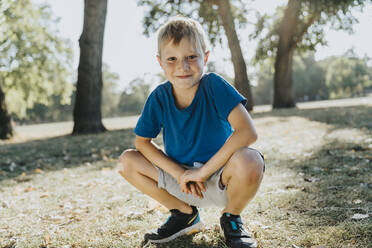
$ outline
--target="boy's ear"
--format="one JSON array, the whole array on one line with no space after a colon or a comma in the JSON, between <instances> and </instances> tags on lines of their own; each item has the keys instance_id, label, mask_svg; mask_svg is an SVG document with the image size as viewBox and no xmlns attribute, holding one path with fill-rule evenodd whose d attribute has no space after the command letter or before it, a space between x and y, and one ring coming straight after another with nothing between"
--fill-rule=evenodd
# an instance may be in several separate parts
<instances>
[{"instance_id":1,"label":"boy's ear","mask_svg":"<svg viewBox=\"0 0 372 248\"><path fill-rule=\"evenodd\" d=\"M156 56L158 62L161 67L162 67L162 64L161 59L159 55Z\"/></svg>"},{"instance_id":2,"label":"boy's ear","mask_svg":"<svg viewBox=\"0 0 372 248\"><path fill-rule=\"evenodd\" d=\"M204 64L205 66L208 61L209 56L210 52L208 50L207 52L205 52Z\"/></svg>"}]
</instances>

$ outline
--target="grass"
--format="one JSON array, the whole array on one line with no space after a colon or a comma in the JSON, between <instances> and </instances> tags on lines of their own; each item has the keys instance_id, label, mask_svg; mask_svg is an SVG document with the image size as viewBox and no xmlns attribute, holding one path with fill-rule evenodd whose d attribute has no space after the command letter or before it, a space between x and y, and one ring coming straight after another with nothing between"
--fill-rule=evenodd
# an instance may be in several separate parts
<instances>
[{"instance_id":1,"label":"grass","mask_svg":"<svg viewBox=\"0 0 372 248\"><path fill-rule=\"evenodd\" d=\"M0 144L0 247L171 247L225 247L218 223L221 209L215 208L201 209L201 217L207 225L204 231L190 236L182 237L164 245L143 244L143 235L147 230L155 228L166 219L168 212L156 203L136 190L121 178L115 170L117 158L124 149L133 147L133 129L121 129L97 135L49 137L35 140L21 140ZM266 158L266 173L259 192L242 214L246 227L252 231L262 247L372 247L372 176L372 108L367 105L309 109L278 110L252 114L260 137L254 146L263 152Z\"/></svg>"}]
</instances>

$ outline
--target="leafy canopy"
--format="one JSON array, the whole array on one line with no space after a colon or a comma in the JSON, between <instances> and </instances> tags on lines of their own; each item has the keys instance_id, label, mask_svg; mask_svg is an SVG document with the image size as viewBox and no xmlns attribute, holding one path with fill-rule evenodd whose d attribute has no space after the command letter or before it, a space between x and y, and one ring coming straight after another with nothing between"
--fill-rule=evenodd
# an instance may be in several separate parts
<instances>
[{"instance_id":1,"label":"leafy canopy","mask_svg":"<svg viewBox=\"0 0 372 248\"><path fill-rule=\"evenodd\" d=\"M180 15L192 18L200 22L208 33L211 44L215 46L217 42L222 43L223 31L221 21L219 17L218 8L216 4L216 0L168 0L164 1L160 0L138 0L138 5L144 7L145 11L143 22L144 30L144 34L148 35L157 31L161 25L165 23L172 16ZM231 3L231 10L234 17L235 24L241 27L245 26L248 23L246 18L248 11L245 1L241 0L233 0Z\"/></svg>"},{"instance_id":2,"label":"leafy canopy","mask_svg":"<svg viewBox=\"0 0 372 248\"><path fill-rule=\"evenodd\" d=\"M67 81L71 74L71 68L72 54L69 43L64 39L58 36L58 32L52 28L56 21L52 19L50 7L46 4L42 5L35 5L29 0L0 0L0 74L4 82L3 89L6 95L6 100L9 112L14 113L20 117L24 117L27 109L31 108L36 103L41 103L47 105L51 102L51 96L56 95L60 95L61 103L69 103L73 85Z\"/></svg>"},{"instance_id":3,"label":"leafy canopy","mask_svg":"<svg viewBox=\"0 0 372 248\"><path fill-rule=\"evenodd\" d=\"M363 0L298 0L301 6L298 17L299 21L295 35L292 39L294 48L299 52L314 51L317 45L326 45L327 43L324 37L324 28L328 23L331 29L338 30L342 30L351 33L353 32L353 25L358 21L353 15L352 9L360 10L361 12L367 1ZM266 15L258 16L255 32L250 35L250 39L259 39L258 45L254 61L256 64L259 60L263 60L275 56L279 40L279 28L284 14L285 6L279 6L273 15Z\"/></svg>"}]
</instances>

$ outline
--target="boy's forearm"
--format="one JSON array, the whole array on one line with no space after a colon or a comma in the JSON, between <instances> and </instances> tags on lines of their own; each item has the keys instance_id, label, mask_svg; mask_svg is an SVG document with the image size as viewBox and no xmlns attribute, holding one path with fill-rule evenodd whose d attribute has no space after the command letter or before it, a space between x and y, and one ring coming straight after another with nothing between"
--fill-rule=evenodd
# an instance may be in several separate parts
<instances>
[{"instance_id":1,"label":"boy's forearm","mask_svg":"<svg viewBox=\"0 0 372 248\"><path fill-rule=\"evenodd\" d=\"M171 175L178 181L179 177L183 174L185 170L178 164L167 157L164 153L156 144L151 141L136 141L136 149L140 152L141 152L143 156L151 162Z\"/></svg>"},{"instance_id":2,"label":"boy's forearm","mask_svg":"<svg viewBox=\"0 0 372 248\"><path fill-rule=\"evenodd\" d=\"M232 155L239 149L243 147L246 147L254 143L257 139L257 135L247 130L236 130L215 155L209 159L209 161L201 167L202 174L208 179L212 174L225 165Z\"/></svg>"}]
</instances>

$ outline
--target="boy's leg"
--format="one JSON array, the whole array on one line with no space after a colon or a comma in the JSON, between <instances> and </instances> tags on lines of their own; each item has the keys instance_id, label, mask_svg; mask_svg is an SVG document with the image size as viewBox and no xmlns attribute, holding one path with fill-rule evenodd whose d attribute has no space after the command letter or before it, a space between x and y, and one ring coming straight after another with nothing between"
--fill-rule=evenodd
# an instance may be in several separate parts
<instances>
[{"instance_id":1,"label":"boy's leg","mask_svg":"<svg viewBox=\"0 0 372 248\"><path fill-rule=\"evenodd\" d=\"M187 204L170 194L166 190L158 188L157 184L158 178L158 171L141 153L136 150L131 149L123 152L119 159L119 172L121 176L125 178L128 182L134 186L139 190L145 194L156 200L165 207L169 209L177 209L181 212L189 214L192 213L192 208Z\"/></svg>"},{"instance_id":2,"label":"boy's leg","mask_svg":"<svg viewBox=\"0 0 372 248\"><path fill-rule=\"evenodd\" d=\"M228 161L221 176L222 184L227 187L227 193L228 203L223 212L223 214L220 220L221 226L225 236L227 245L233 248L237 247L256 248L258 243L253 239L251 234L244 229L240 214L244 208L255 195L263 178L264 164L263 158L258 151L246 147L236 151Z\"/></svg>"},{"instance_id":3,"label":"boy's leg","mask_svg":"<svg viewBox=\"0 0 372 248\"><path fill-rule=\"evenodd\" d=\"M222 211L236 215L240 214L248 203L252 200L256 193L263 178L264 162L258 151L246 147L240 149L233 154L226 164L221 177L221 183L227 187L228 206Z\"/></svg>"},{"instance_id":4,"label":"boy's leg","mask_svg":"<svg viewBox=\"0 0 372 248\"><path fill-rule=\"evenodd\" d=\"M192 233L198 231L202 228L203 224L200 220L199 214L196 207L192 207L179 199L170 194L164 189L162 189L157 186L158 176L158 171L141 153L135 150L125 150L119 159L119 173L131 184L144 193L157 201L169 209L170 209L171 215L163 225L158 228L158 229L145 234L144 239L151 242L158 243L163 243L174 239L182 235Z\"/></svg>"}]
</instances>

